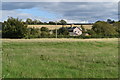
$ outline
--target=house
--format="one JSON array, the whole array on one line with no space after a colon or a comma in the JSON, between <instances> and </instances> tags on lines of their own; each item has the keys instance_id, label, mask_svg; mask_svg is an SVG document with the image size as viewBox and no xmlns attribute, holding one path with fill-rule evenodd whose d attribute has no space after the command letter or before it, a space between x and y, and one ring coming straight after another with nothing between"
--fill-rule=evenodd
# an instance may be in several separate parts
<instances>
[{"instance_id":1,"label":"house","mask_svg":"<svg viewBox=\"0 0 120 80\"><path fill-rule=\"evenodd\" d=\"M82 28L78 27L69 27L68 29L70 37L71 36L78 36L82 34Z\"/></svg>"}]
</instances>

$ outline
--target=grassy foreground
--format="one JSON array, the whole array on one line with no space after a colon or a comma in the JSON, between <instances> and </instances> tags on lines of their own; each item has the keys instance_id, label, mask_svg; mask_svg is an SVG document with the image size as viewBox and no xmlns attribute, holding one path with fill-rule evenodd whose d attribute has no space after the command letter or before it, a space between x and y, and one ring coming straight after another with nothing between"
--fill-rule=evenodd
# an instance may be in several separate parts
<instances>
[{"instance_id":1,"label":"grassy foreground","mask_svg":"<svg viewBox=\"0 0 120 80\"><path fill-rule=\"evenodd\" d=\"M2 60L3 58L3 77L6 78L117 78L118 76L118 46L117 39L99 40L67 40L61 41L52 39L51 41L46 39L47 40L34 40L30 39L32 40L3 40L3 51L2 56L3 54Z\"/></svg>"}]
</instances>

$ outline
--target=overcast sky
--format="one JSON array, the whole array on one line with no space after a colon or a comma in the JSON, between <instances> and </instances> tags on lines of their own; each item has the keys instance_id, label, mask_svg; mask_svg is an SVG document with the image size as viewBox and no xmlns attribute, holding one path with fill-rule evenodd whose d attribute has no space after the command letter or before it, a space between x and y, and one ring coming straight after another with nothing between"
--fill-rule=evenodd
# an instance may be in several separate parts
<instances>
[{"instance_id":1,"label":"overcast sky","mask_svg":"<svg viewBox=\"0 0 120 80\"><path fill-rule=\"evenodd\" d=\"M3 21L7 19L9 17L7 16L13 17L17 17L24 20L27 18L38 19L44 22L51 21L56 21L62 19L64 19L68 21L66 22L73 23L77 22L75 23L82 22L80 23L91 22L89 23L94 22L100 20L104 20L104 21L108 19L118 20L118 2L3 2L2 5L2 11L1 9L2 15L2 19L0 19L0 21Z\"/></svg>"}]
</instances>

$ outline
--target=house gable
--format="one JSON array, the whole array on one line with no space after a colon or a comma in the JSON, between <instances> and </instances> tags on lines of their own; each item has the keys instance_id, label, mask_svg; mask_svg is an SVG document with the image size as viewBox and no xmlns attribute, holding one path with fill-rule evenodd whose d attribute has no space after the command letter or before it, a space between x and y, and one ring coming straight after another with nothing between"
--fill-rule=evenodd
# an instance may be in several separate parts
<instances>
[{"instance_id":1,"label":"house gable","mask_svg":"<svg viewBox=\"0 0 120 80\"><path fill-rule=\"evenodd\" d=\"M70 36L78 36L82 34L82 29L78 27L72 27L68 29Z\"/></svg>"}]
</instances>

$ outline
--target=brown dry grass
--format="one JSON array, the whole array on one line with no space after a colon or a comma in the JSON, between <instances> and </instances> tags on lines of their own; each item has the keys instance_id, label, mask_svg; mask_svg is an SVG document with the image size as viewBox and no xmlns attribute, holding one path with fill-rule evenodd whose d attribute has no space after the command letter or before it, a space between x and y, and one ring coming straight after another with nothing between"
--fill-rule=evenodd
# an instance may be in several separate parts
<instances>
[{"instance_id":1,"label":"brown dry grass","mask_svg":"<svg viewBox=\"0 0 120 80\"><path fill-rule=\"evenodd\" d=\"M70 39L66 38L56 38L58 39L54 38L41 38L39 39L0 39L0 42L2 40L4 42L70 42L83 41L87 41L87 42L91 41L95 42L93 41L103 41L108 42L113 41L111 42L116 41L117 43L118 39L119 38L110 38L96 39L78 39L68 38Z\"/></svg>"},{"instance_id":2,"label":"brown dry grass","mask_svg":"<svg viewBox=\"0 0 120 80\"><path fill-rule=\"evenodd\" d=\"M28 25L29 28L34 28L32 27L37 28L46 27L50 29L51 30L55 29L59 29L61 27L71 27L71 25L63 25L65 26L59 25ZM92 25L84 25L82 26L86 29L91 29L92 27ZM75 25L73 26L81 27L81 25Z\"/></svg>"}]
</instances>

